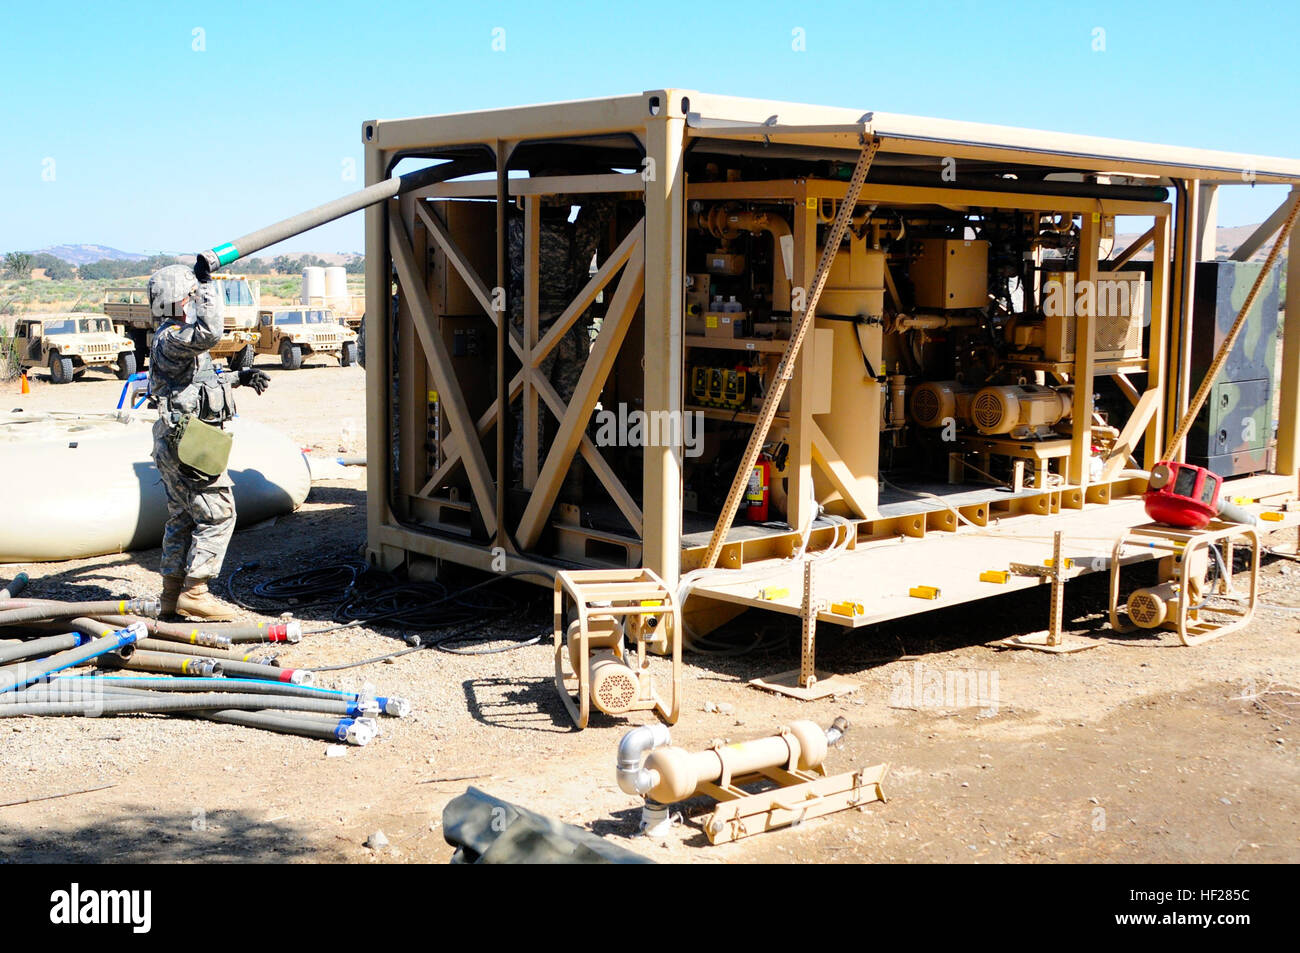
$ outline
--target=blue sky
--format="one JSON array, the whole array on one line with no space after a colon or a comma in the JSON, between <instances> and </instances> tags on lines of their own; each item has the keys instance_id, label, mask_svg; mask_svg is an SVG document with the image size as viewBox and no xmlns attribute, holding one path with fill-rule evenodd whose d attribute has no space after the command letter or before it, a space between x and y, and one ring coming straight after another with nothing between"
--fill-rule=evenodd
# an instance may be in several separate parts
<instances>
[{"instance_id":1,"label":"blue sky","mask_svg":"<svg viewBox=\"0 0 1300 953\"><path fill-rule=\"evenodd\" d=\"M1024 3L568 3L550 9L540 3L15 3L0 4L0 251L91 241L130 251L196 251L360 187L361 121L625 93L667 86L1286 156L1300 156L1299 61L1300 5L1208 2ZM1221 197L1220 224L1258 222L1282 199L1278 188L1233 187ZM279 245L269 252L361 250L361 217L355 216ZM793 29L803 29L807 51L792 51ZM505 29L505 51L491 49L496 27ZM1105 51L1093 51L1095 28L1104 29ZM357 178L345 179L351 159Z\"/></svg>"}]
</instances>

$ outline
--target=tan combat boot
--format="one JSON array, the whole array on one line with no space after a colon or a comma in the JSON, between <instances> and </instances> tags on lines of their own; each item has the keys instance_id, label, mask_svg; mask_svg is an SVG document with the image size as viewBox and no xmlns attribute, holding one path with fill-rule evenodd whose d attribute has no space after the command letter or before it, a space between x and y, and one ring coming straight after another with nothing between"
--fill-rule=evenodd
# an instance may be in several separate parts
<instances>
[{"instance_id":1,"label":"tan combat boot","mask_svg":"<svg viewBox=\"0 0 1300 953\"><path fill-rule=\"evenodd\" d=\"M233 608L219 600L209 592L206 580L187 578L184 582L184 588L176 601L176 611L182 616L192 619L215 621L232 620L235 614Z\"/></svg>"},{"instance_id":2,"label":"tan combat boot","mask_svg":"<svg viewBox=\"0 0 1300 953\"><path fill-rule=\"evenodd\" d=\"M163 576L163 586L161 596L161 616L167 616L174 615L177 610L178 597L183 589L185 580L183 576Z\"/></svg>"}]
</instances>

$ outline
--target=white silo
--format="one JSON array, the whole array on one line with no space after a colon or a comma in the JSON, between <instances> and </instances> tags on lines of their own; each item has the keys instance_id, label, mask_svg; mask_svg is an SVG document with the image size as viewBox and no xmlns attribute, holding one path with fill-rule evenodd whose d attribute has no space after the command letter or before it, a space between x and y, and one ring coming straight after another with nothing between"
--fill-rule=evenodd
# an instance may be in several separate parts
<instances>
[{"instance_id":1,"label":"white silo","mask_svg":"<svg viewBox=\"0 0 1300 953\"><path fill-rule=\"evenodd\" d=\"M305 305L324 305L326 293L326 272L324 268L317 266L308 266L303 269L302 276L302 298L301 303Z\"/></svg>"},{"instance_id":2,"label":"white silo","mask_svg":"<svg viewBox=\"0 0 1300 953\"><path fill-rule=\"evenodd\" d=\"M350 302L347 283L347 275L343 266L329 266L324 269L324 278L326 305L341 314L348 312Z\"/></svg>"}]
</instances>

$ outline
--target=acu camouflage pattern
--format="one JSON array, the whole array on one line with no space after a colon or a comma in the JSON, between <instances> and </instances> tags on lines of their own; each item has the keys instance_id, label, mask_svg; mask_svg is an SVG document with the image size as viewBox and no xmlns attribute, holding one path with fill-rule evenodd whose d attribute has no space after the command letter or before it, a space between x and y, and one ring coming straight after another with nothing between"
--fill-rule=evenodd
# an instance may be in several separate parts
<instances>
[{"instance_id":1,"label":"acu camouflage pattern","mask_svg":"<svg viewBox=\"0 0 1300 953\"><path fill-rule=\"evenodd\" d=\"M1270 470L1274 448L1274 401L1277 385L1277 342L1279 307L1279 271L1276 267L1266 278L1242 329L1189 434L1187 445L1187 460L1225 477ZM1192 336L1191 389L1198 388L1263 266L1258 262L1216 261L1197 264Z\"/></svg>"},{"instance_id":2,"label":"acu camouflage pattern","mask_svg":"<svg viewBox=\"0 0 1300 953\"><path fill-rule=\"evenodd\" d=\"M150 349L150 393L158 401L159 417L153 428L154 446L152 455L166 491L168 511L162 546L161 574L204 581L218 575L235 525L235 506L229 473L207 478L180 464L171 440L172 428L180 416L192 414L209 423L220 424L234 416L235 408L229 386L217 373L208 350L223 337L221 299L212 283L197 285L192 324L179 317L163 317ZM186 296L188 284L183 275L162 275L177 268L194 275L182 266L168 266L150 280L151 306L156 317L169 312L170 305Z\"/></svg>"},{"instance_id":3,"label":"acu camouflage pattern","mask_svg":"<svg viewBox=\"0 0 1300 953\"><path fill-rule=\"evenodd\" d=\"M539 337L543 336L590 279L590 265L612 223L615 210L615 199L585 196L573 223L567 221L570 207L566 201L557 206L542 205L539 248ZM567 404L571 400L589 353L599 306L594 306L583 313L540 364L540 370ZM507 234L510 274L507 299L511 325L522 334L524 306L524 217L516 212L509 217ZM573 503L581 497L583 465L576 457L569 469L559 497ZM514 409L514 467L522 468L522 413ZM547 447L547 431L556 429L553 418L543 411L538 446Z\"/></svg>"}]
</instances>

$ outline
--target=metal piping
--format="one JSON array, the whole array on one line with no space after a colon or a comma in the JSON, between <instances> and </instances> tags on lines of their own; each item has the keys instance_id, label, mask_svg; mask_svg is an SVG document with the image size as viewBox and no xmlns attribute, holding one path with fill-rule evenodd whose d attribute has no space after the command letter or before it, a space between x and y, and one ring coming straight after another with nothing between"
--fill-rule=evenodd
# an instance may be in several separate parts
<instances>
[{"instance_id":1,"label":"metal piping","mask_svg":"<svg viewBox=\"0 0 1300 953\"><path fill-rule=\"evenodd\" d=\"M892 333L899 333L910 330L932 330L978 326L981 320L979 316L971 315L928 313L919 313L911 315L898 314L889 321L888 330Z\"/></svg>"},{"instance_id":2,"label":"metal piping","mask_svg":"<svg viewBox=\"0 0 1300 953\"><path fill-rule=\"evenodd\" d=\"M777 311L790 311L790 299L793 276L793 238L790 226L780 214L742 210L724 205L714 205L707 209L687 216L687 226L703 231L722 241L729 241L739 236L741 232L765 232L773 237L772 308Z\"/></svg>"},{"instance_id":3,"label":"metal piping","mask_svg":"<svg viewBox=\"0 0 1300 953\"><path fill-rule=\"evenodd\" d=\"M616 767L619 786L627 794L642 796L658 784L659 779L657 773L644 768L645 756L655 748L671 744L671 736L668 727L660 723L653 723L634 728L625 733L619 744Z\"/></svg>"}]
</instances>

